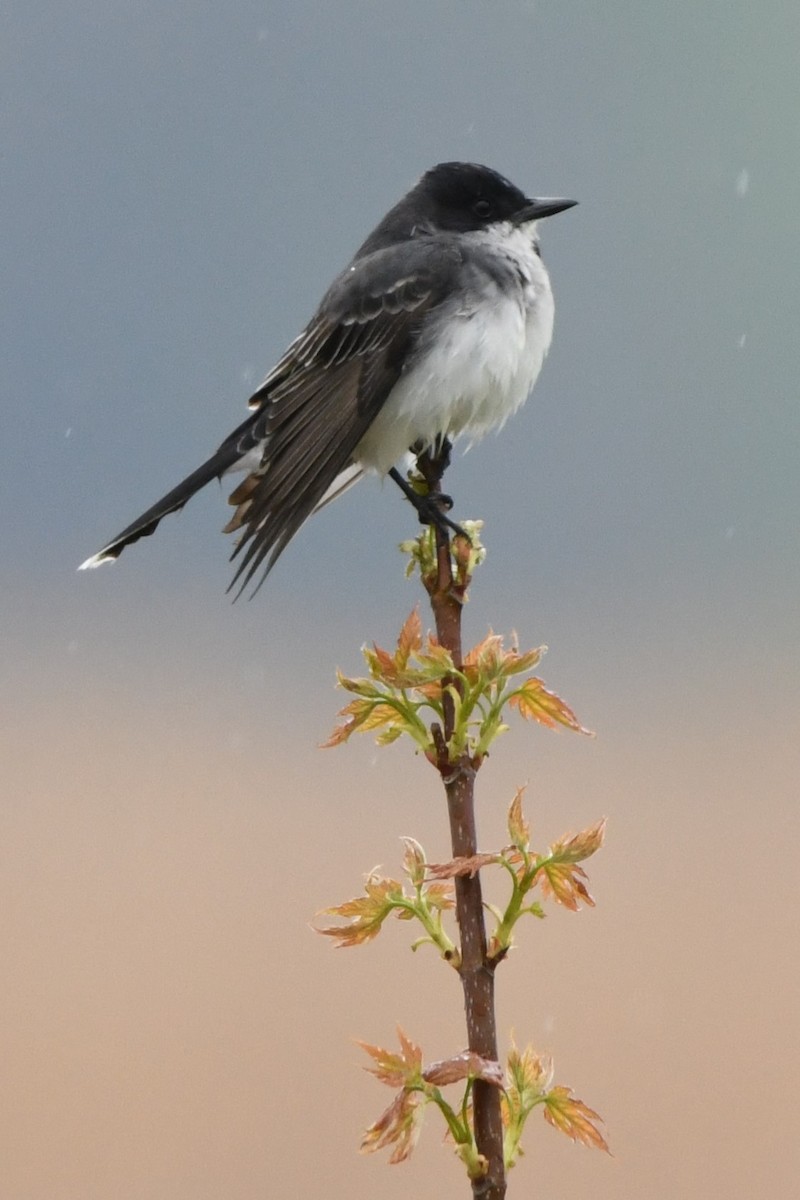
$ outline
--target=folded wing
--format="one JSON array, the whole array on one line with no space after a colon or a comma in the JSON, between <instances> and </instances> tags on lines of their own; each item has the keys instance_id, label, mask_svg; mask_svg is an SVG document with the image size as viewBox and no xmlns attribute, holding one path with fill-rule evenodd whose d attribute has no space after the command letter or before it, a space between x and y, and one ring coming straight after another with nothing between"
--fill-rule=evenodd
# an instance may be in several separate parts
<instances>
[{"instance_id":1,"label":"folded wing","mask_svg":"<svg viewBox=\"0 0 800 1200\"><path fill-rule=\"evenodd\" d=\"M227 529L243 529L232 557L240 559L231 587L244 588L263 566L261 583L296 531L353 466L353 453L397 380L425 315L446 290L448 270L457 266L457 252L449 245L426 245L422 241L403 246L403 271L399 273L394 247L357 262L328 293L308 328L291 346L249 402L260 412L252 432L264 438L263 458L229 498L238 509Z\"/></svg>"}]
</instances>

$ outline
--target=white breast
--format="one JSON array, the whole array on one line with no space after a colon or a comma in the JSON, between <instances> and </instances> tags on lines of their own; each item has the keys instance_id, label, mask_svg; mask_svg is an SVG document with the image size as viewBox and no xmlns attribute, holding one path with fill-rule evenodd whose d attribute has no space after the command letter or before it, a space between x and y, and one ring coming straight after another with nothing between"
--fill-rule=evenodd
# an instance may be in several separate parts
<instances>
[{"instance_id":1,"label":"white breast","mask_svg":"<svg viewBox=\"0 0 800 1200\"><path fill-rule=\"evenodd\" d=\"M432 314L411 368L403 374L356 451L355 458L362 466L386 473L417 440L429 445L442 434L452 438L465 433L474 441L492 429L499 429L526 399L538 375L552 338L554 307L548 274L535 249L535 230L530 226L519 228L508 226L469 236L495 255L501 255L514 286L500 286L494 276L480 271L466 295Z\"/></svg>"}]
</instances>

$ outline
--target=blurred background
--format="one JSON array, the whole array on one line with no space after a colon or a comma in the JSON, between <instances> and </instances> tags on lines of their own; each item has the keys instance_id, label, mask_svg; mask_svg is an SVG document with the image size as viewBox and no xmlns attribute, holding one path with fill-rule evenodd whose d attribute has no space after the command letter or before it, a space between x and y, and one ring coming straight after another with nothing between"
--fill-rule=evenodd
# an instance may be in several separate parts
<instances>
[{"instance_id":1,"label":"blurred background","mask_svg":"<svg viewBox=\"0 0 800 1200\"><path fill-rule=\"evenodd\" d=\"M435 773L401 744L379 753L370 742L318 751L344 698L333 689L335 667L356 674L363 641L390 643L419 594L394 547L416 527L394 486L364 483L302 530L254 602L229 602L225 492L211 487L113 566L77 575L75 566L202 460L245 415L244 402L377 219L435 161L458 158L490 163L531 193L575 196L581 206L541 226L557 302L555 343L533 399L505 430L453 464L448 480L459 518L483 517L489 554L465 618L470 643L492 627L551 648L541 674L599 735L593 740L515 725L478 778L482 848L502 843L506 805L522 782L539 846L608 815L608 846L588 864L597 909L532 922L498 981L500 1030L555 1056L557 1078L603 1115L614 1158L587 1151L533 1119L510 1195L743 1199L791 1188L800 1170L800 1150L787 1107L800 1086L797 906L800 426L797 398L798 7L773 0L646 5L459 0L226 1L32 0L6 7L2 45L3 332L2 827L0 1194L4 1200L248 1200L267 1195L463 1197L468 1191L432 1113L414 1159L399 1168L356 1153L361 1131L390 1100L351 1039L393 1044L396 1021L436 1060L464 1045L458 984L430 952L408 953L409 927L392 923L375 945L338 952L308 928L314 910L356 894L371 866L398 872L401 834L415 834L434 859L447 856L446 821Z\"/></svg>"}]
</instances>

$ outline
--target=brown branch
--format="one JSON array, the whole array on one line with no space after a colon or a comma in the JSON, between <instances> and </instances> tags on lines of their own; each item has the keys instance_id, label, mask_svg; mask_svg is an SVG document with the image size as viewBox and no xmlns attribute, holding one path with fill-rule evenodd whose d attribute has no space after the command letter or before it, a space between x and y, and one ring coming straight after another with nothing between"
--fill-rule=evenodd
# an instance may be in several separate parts
<instances>
[{"instance_id":1,"label":"brown branch","mask_svg":"<svg viewBox=\"0 0 800 1200\"><path fill-rule=\"evenodd\" d=\"M498 1060L494 989L494 964L488 959L480 874L455 878L456 910L461 942L461 961L459 969L464 998L469 1050L489 1060ZM486 1175L472 1182L474 1200L504 1200L506 1189L503 1155L503 1132L499 1090L488 1083L476 1079L473 1094L474 1129L477 1148L487 1161ZM451 653L455 665L460 668L463 662L461 629L462 609L468 580L453 579L450 537L444 529L435 526L438 573L425 581L432 607L439 643ZM476 855L478 850L474 798L476 766L465 752L455 763L441 762L439 767L446 793L453 857ZM441 494L441 479L449 458L447 446L435 456L427 452L419 457L419 468L432 495ZM447 744L453 733L453 706L445 694L443 739Z\"/></svg>"}]
</instances>

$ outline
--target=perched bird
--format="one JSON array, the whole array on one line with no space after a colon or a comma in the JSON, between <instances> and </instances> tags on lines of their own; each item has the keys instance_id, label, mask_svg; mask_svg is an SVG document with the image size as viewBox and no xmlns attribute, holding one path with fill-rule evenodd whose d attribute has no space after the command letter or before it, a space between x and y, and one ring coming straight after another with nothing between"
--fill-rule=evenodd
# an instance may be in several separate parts
<instances>
[{"instance_id":1,"label":"perched bird","mask_svg":"<svg viewBox=\"0 0 800 1200\"><path fill-rule=\"evenodd\" d=\"M231 586L244 587L261 570L260 584L306 518L368 472L393 476L426 520L451 522L410 488L397 466L409 452L416 455L467 433L473 440L503 423L525 400L538 375L552 338L554 306L549 277L540 257L536 221L574 206L575 200L530 198L497 172L478 164L451 162L434 166L382 219L326 293L313 317L250 399L251 414L205 462L87 561L82 569L116 559L127 545L153 533L163 516L178 510L203 486L229 472L243 470L246 475L228 498L236 510L225 531L242 531L231 557L239 561Z\"/></svg>"}]
</instances>

